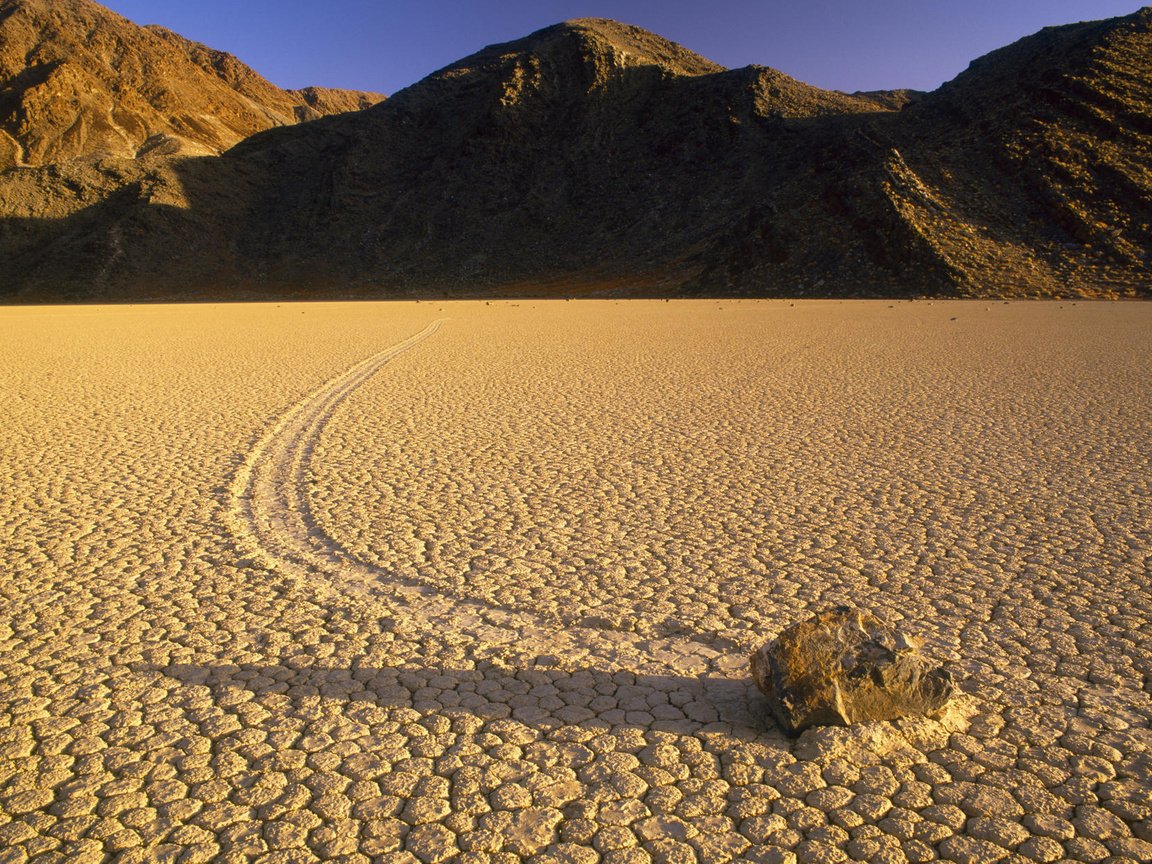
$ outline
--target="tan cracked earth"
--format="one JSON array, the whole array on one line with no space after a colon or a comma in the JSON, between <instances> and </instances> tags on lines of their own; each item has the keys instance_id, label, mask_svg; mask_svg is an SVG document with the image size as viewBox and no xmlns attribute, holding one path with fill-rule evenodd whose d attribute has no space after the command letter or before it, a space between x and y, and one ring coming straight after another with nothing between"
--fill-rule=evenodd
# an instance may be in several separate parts
<instances>
[{"instance_id":1,"label":"tan cracked earth","mask_svg":"<svg viewBox=\"0 0 1152 864\"><path fill-rule=\"evenodd\" d=\"M1152 861L1152 579L1152 305L1077 303L690 301L500 302L30 308L0 309L0 562L0 861L565 862ZM946 717L779 735L747 676L745 653L796 619L839 602L863 605L918 634L965 691Z\"/></svg>"}]
</instances>

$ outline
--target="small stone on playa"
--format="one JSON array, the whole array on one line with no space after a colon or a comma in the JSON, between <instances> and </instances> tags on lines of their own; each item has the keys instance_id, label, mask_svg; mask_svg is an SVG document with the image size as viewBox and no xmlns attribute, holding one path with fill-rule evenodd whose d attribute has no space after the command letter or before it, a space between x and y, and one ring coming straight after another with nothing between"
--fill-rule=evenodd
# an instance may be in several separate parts
<instances>
[{"instance_id":1,"label":"small stone on playa","mask_svg":"<svg viewBox=\"0 0 1152 864\"><path fill-rule=\"evenodd\" d=\"M786 733L793 736L814 725L850 725L854 723L892 719L913 714L932 715L942 710L954 691L950 672L933 666L910 637L887 626L867 611L840 606L791 626L750 656L752 675L758 687L768 698L775 717Z\"/></svg>"}]
</instances>

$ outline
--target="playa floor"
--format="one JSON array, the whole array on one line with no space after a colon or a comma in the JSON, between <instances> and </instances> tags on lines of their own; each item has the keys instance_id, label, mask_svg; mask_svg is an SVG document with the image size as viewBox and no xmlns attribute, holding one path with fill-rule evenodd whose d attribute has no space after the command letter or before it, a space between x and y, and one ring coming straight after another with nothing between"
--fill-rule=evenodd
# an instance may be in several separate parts
<instances>
[{"instance_id":1,"label":"playa floor","mask_svg":"<svg viewBox=\"0 0 1152 864\"><path fill-rule=\"evenodd\" d=\"M0 308L0 861L665 862L1152 861L1152 304L814 301L526 301ZM863 606L912 633L955 675L961 692L945 716L781 735L748 677L747 653L791 623L839 603Z\"/></svg>"}]
</instances>

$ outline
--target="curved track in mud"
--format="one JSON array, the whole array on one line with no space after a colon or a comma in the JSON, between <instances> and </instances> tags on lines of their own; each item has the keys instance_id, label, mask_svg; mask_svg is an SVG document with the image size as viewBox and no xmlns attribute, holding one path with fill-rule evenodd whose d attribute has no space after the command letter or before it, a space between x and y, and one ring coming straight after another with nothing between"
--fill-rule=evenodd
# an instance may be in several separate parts
<instances>
[{"instance_id":1,"label":"curved track in mud","mask_svg":"<svg viewBox=\"0 0 1152 864\"><path fill-rule=\"evenodd\" d=\"M631 665L640 662L651 673L725 673L744 665L743 657L727 657L700 641L681 638L647 638L634 633L583 627L566 627L527 612L446 595L433 585L402 577L359 558L326 531L314 514L308 490L310 465L319 438L337 408L390 361L415 348L440 330L442 318L405 340L352 366L287 409L248 452L229 485L229 516L237 541L262 563L282 573L306 580L322 579L337 590L383 596L402 606L412 623L442 631L456 632L494 647L513 643L525 654L592 658L610 665L627 656Z\"/></svg>"}]
</instances>

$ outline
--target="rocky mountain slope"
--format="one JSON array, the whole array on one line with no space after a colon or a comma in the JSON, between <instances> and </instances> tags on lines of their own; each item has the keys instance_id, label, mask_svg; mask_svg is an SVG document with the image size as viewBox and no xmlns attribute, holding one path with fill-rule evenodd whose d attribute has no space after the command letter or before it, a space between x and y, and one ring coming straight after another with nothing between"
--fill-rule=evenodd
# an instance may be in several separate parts
<instances>
[{"instance_id":1,"label":"rocky mountain slope","mask_svg":"<svg viewBox=\"0 0 1152 864\"><path fill-rule=\"evenodd\" d=\"M258 131L335 113L369 107L384 98L377 94L318 89L286 91L276 87L234 57L191 41L160 27L140 27L88 0L0 0L0 168L41 165L92 156L135 157L155 150L165 154L217 154Z\"/></svg>"},{"instance_id":2,"label":"rocky mountain slope","mask_svg":"<svg viewBox=\"0 0 1152 864\"><path fill-rule=\"evenodd\" d=\"M900 91L848 94L818 90L765 66L728 70L652 33L600 18L567 22L467 57L370 109L254 134L221 156L190 158L146 152L133 159L102 155L0 173L0 289L11 298L572 293L822 295L1096 296L1147 295L1152 285L1152 153L1152 9L1123 18L1051 28L980 59L955 80L929 95ZM192 45L188 61L215 69L233 92L252 86L249 78ZM151 32L155 38L189 46L177 37Z\"/></svg>"}]
</instances>

